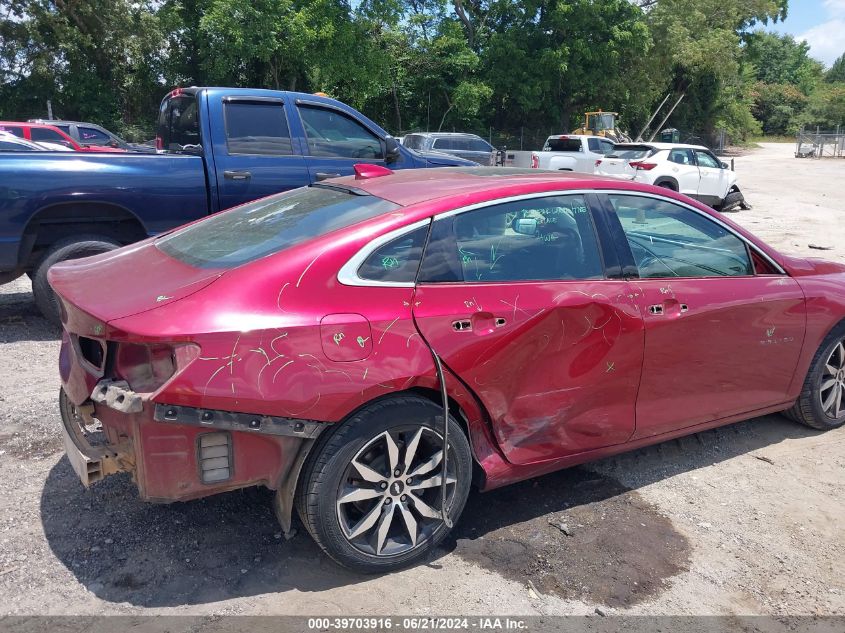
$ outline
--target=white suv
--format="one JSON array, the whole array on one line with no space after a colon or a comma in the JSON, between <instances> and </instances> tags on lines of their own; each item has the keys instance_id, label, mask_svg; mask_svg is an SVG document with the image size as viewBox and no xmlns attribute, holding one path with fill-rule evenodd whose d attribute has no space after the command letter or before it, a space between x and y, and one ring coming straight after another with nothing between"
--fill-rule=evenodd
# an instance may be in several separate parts
<instances>
[{"instance_id":1,"label":"white suv","mask_svg":"<svg viewBox=\"0 0 845 633\"><path fill-rule=\"evenodd\" d=\"M721 211L729 211L738 206L744 209L750 208L744 199L736 183L737 177L727 164L720 161L710 150L703 146L662 143L627 143L615 145L614 150L596 162L595 174L610 176L668 188L696 199Z\"/></svg>"}]
</instances>

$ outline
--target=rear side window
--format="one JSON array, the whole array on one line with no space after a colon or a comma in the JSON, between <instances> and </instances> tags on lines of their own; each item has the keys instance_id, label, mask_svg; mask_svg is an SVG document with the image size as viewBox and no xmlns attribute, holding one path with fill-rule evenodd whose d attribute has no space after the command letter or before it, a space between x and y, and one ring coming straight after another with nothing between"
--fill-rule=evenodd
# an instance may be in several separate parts
<instances>
[{"instance_id":1,"label":"rear side window","mask_svg":"<svg viewBox=\"0 0 845 633\"><path fill-rule=\"evenodd\" d=\"M688 149L674 149L670 151L669 157L669 161L677 164L688 165L694 165L695 163L693 156L692 151Z\"/></svg>"},{"instance_id":2,"label":"rear side window","mask_svg":"<svg viewBox=\"0 0 845 633\"><path fill-rule=\"evenodd\" d=\"M199 120L199 111L196 97L192 95L182 95L165 99L161 104L159 118L157 134L157 148L169 151L182 151L188 148L201 148Z\"/></svg>"},{"instance_id":3,"label":"rear side window","mask_svg":"<svg viewBox=\"0 0 845 633\"><path fill-rule=\"evenodd\" d=\"M566 195L510 202L468 212L436 222L421 274L422 281L462 281L470 283L587 279L598 279L604 277L597 241L585 199L578 195ZM439 224L454 221L451 232Z\"/></svg>"},{"instance_id":4,"label":"rear side window","mask_svg":"<svg viewBox=\"0 0 845 633\"><path fill-rule=\"evenodd\" d=\"M389 242L375 250L358 269L358 276L363 279L382 282L405 283L411 283L415 281L416 276L429 227L424 226Z\"/></svg>"},{"instance_id":5,"label":"rear side window","mask_svg":"<svg viewBox=\"0 0 845 633\"><path fill-rule=\"evenodd\" d=\"M105 146L111 142L111 138L106 134L93 128L79 126L78 129L80 143L91 145Z\"/></svg>"},{"instance_id":6,"label":"rear side window","mask_svg":"<svg viewBox=\"0 0 845 633\"><path fill-rule=\"evenodd\" d=\"M347 115L336 110L314 106L300 106L299 112L305 128L310 156L319 156L368 159L380 159L384 158L380 139L361 124Z\"/></svg>"},{"instance_id":7,"label":"rear side window","mask_svg":"<svg viewBox=\"0 0 845 633\"><path fill-rule=\"evenodd\" d=\"M283 103L246 103L232 102L225 104L224 111L228 150L229 154L286 155L293 154L291 139Z\"/></svg>"},{"instance_id":8,"label":"rear side window","mask_svg":"<svg viewBox=\"0 0 845 633\"><path fill-rule=\"evenodd\" d=\"M555 138L549 138L546 143L543 149L544 151L565 152L581 152L581 139Z\"/></svg>"},{"instance_id":9,"label":"rear side window","mask_svg":"<svg viewBox=\"0 0 845 633\"><path fill-rule=\"evenodd\" d=\"M158 239L155 245L163 252L192 266L208 268L233 268L286 249L311 239L396 209L396 204L373 196L356 194L326 187L308 187L294 190L266 198L222 212Z\"/></svg>"}]
</instances>

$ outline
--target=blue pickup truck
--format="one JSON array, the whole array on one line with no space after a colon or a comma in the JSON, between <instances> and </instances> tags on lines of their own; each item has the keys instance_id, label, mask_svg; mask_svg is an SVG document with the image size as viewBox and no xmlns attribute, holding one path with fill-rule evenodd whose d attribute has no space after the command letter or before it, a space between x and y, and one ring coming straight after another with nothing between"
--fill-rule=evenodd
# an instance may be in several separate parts
<instances>
[{"instance_id":1,"label":"blue pickup truck","mask_svg":"<svg viewBox=\"0 0 845 633\"><path fill-rule=\"evenodd\" d=\"M442 154L426 154L409 150L361 113L336 100L312 94L251 89L193 87L173 90L161 102L156 143L160 154L85 154L53 152L0 153L0 283L6 283L25 273L31 277L36 304L47 318L58 322L58 307L46 279L47 268L59 261L100 253L151 236L222 209L324 179L351 174L355 163L376 163L395 169L471 165L475 163Z\"/></svg>"}]
</instances>

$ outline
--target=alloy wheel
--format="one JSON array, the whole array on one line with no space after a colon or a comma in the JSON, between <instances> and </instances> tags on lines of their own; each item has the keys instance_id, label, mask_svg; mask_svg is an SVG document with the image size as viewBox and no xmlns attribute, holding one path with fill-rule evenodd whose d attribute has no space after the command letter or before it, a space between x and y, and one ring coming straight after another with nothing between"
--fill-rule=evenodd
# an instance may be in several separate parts
<instances>
[{"instance_id":1,"label":"alloy wheel","mask_svg":"<svg viewBox=\"0 0 845 633\"><path fill-rule=\"evenodd\" d=\"M833 419L839 419L845 412L845 341L840 341L833 349L825 363L822 373L819 395L822 409L826 416Z\"/></svg>"},{"instance_id":2,"label":"alloy wheel","mask_svg":"<svg viewBox=\"0 0 845 633\"><path fill-rule=\"evenodd\" d=\"M366 554L385 557L402 554L425 545L442 525L441 498L443 447L442 435L427 426L408 426L391 429L376 436L357 452L347 467L338 490L336 502L337 514L344 536L353 547ZM447 510L451 507L457 481L451 465L454 461L451 441L446 477L447 493Z\"/></svg>"}]
</instances>

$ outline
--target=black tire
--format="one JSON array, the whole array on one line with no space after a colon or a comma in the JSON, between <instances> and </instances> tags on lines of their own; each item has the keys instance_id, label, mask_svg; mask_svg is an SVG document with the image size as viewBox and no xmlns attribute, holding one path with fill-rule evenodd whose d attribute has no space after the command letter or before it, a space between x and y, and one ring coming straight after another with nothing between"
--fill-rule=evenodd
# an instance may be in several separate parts
<instances>
[{"instance_id":1,"label":"black tire","mask_svg":"<svg viewBox=\"0 0 845 633\"><path fill-rule=\"evenodd\" d=\"M384 399L367 405L336 428L320 436L309 457L298 484L296 504L299 515L307 530L325 553L342 566L364 573L383 573L406 566L421 559L432 551L450 531L445 523L415 515L420 525L430 524L428 534L408 550L392 554L367 553L354 544L343 530L340 506L341 487L349 486L348 472L354 459L386 432L404 434L406 441L412 431L402 430L423 428L419 433L442 438L442 408L430 401L417 396L401 396ZM449 486L448 515L454 525L464 507L470 488L472 472L472 461L469 443L460 425L450 416L449 429L448 480L454 477L457 481ZM363 502L374 504L361 511L362 516L374 513L380 526L385 509L390 509L389 501L380 497ZM400 511L417 511L412 500L401 502L396 498L390 521L400 521ZM393 490L397 479L393 479L382 495L399 494ZM399 454L404 461L409 442L399 444ZM411 464L404 464L406 474L398 475L399 480L404 479L411 470ZM439 485L428 489L425 494L439 493ZM384 484L372 483L373 490L384 490ZM415 497L408 488L408 497ZM391 477L389 465L387 478ZM379 475L385 477L383 468Z\"/></svg>"},{"instance_id":2,"label":"black tire","mask_svg":"<svg viewBox=\"0 0 845 633\"><path fill-rule=\"evenodd\" d=\"M120 247L119 243L111 238L98 235L77 235L60 240L51 246L34 267L31 274L33 295L36 304L44 317L53 324L60 326L60 316L59 305L47 278L47 272L51 266L62 261L86 257L110 251Z\"/></svg>"},{"instance_id":3,"label":"black tire","mask_svg":"<svg viewBox=\"0 0 845 633\"><path fill-rule=\"evenodd\" d=\"M719 211L725 213L738 210L744 202L744 198L741 192L737 190L732 190L727 194L719 208Z\"/></svg>"},{"instance_id":4,"label":"black tire","mask_svg":"<svg viewBox=\"0 0 845 633\"><path fill-rule=\"evenodd\" d=\"M845 341L845 325L839 324L823 341L813 358L800 395L793 407L785 412L789 417L799 423L818 430L831 430L842 426L845 422L845 405L841 415L835 418L825 413L822 401L822 381L828 359L837 347Z\"/></svg>"},{"instance_id":5,"label":"black tire","mask_svg":"<svg viewBox=\"0 0 845 633\"><path fill-rule=\"evenodd\" d=\"M656 186L663 188L669 189L669 190L677 192L678 190L677 186L672 182L670 181L661 181L663 182L659 182Z\"/></svg>"}]
</instances>

